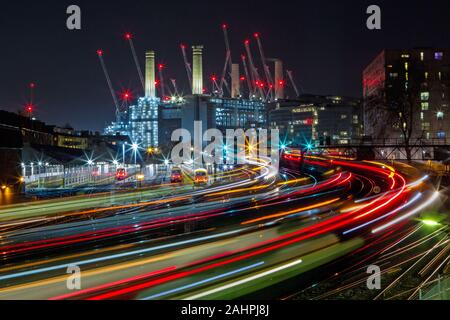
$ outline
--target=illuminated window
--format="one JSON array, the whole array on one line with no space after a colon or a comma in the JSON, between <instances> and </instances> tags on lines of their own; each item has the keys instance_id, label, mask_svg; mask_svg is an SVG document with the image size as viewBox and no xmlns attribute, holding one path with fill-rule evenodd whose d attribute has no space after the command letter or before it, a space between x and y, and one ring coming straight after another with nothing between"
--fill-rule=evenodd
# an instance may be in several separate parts
<instances>
[{"instance_id":1,"label":"illuminated window","mask_svg":"<svg viewBox=\"0 0 450 320\"><path fill-rule=\"evenodd\" d=\"M421 104L421 108L424 112L425 111L429 110L429 103L427 102L422 102Z\"/></svg>"},{"instance_id":2,"label":"illuminated window","mask_svg":"<svg viewBox=\"0 0 450 320\"><path fill-rule=\"evenodd\" d=\"M435 55L435 60L442 60L443 58L443 52L435 52L434 57Z\"/></svg>"},{"instance_id":3,"label":"illuminated window","mask_svg":"<svg viewBox=\"0 0 450 320\"><path fill-rule=\"evenodd\" d=\"M341 117L342 121L344 119L347 119L347 115L346 114L342 114Z\"/></svg>"},{"instance_id":4,"label":"illuminated window","mask_svg":"<svg viewBox=\"0 0 450 320\"><path fill-rule=\"evenodd\" d=\"M421 111L420 116L421 120L425 119L424 118L424 113L422 112Z\"/></svg>"},{"instance_id":5,"label":"illuminated window","mask_svg":"<svg viewBox=\"0 0 450 320\"><path fill-rule=\"evenodd\" d=\"M411 56L408 54L402 54L401 57L404 58L408 58Z\"/></svg>"},{"instance_id":6,"label":"illuminated window","mask_svg":"<svg viewBox=\"0 0 450 320\"><path fill-rule=\"evenodd\" d=\"M421 100L424 101L428 101L429 99L429 92L421 92Z\"/></svg>"},{"instance_id":7,"label":"illuminated window","mask_svg":"<svg viewBox=\"0 0 450 320\"><path fill-rule=\"evenodd\" d=\"M438 76L439 80L442 80L442 76L441 72L438 72Z\"/></svg>"},{"instance_id":8,"label":"illuminated window","mask_svg":"<svg viewBox=\"0 0 450 320\"><path fill-rule=\"evenodd\" d=\"M424 59L424 52L420 52L420 60L423 61Z\"/></svg>"},{"instance_id":9,"label":"illuminated window","mask_svg":"<svg viewBox=\"0 0 450 320\"><path fill-rule=\"evenodd\" d=\"M427 72L425 72L425 79L428 80L429 73Z\"/></svg>"},{"instance_id":10,"label":"illuminated window","mask_svg":"<svg viewBox=\"0 0 450 320\"><path fill-rule=\"evenodd\" d=\"M440 139L445 139L446 135L446 133L442 131L443 132L437 132L437 138Z\"/></svg>"},{"instance_id":11,"label":"illuminated window","mask_svg":"<svg viewBox=\"0 0 450 320\"><path fill-rule=\"evenodd\" d=\"M444 116L444 113L442 111L438 111L436 114L438 120L442 120Z\"/></svg>"},{"instance_id":12,"label":"illuminated window","mask_svg":"<svg viewBox=\"0 0 450 320\"><path fill-rule=\"evenodd\" d=\"M405 62L404 66L406 71L407 69L408 71L409 66L408 62Z\"/></svg>"}]
</instances>

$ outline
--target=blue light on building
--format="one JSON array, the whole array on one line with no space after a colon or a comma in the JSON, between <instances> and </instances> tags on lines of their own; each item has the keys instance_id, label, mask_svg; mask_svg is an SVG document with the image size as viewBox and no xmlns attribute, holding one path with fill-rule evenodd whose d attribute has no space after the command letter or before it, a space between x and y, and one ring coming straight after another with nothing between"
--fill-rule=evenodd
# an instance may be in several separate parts
<instances>
[{"instance_id":1,"label":"blue light on building","mask_svg":"<svg viewBox=\"0 0 450 320\"><path fill-rule=\"evenodd\" d=\"M138 143L142 148L152 147L156 147L159 145L158 132L158 110L160 102L159 98L152 99L145 97L138 98L137 104L129 107L129 123L130 137L133 142Z\"/></svg>"}]
</instances>

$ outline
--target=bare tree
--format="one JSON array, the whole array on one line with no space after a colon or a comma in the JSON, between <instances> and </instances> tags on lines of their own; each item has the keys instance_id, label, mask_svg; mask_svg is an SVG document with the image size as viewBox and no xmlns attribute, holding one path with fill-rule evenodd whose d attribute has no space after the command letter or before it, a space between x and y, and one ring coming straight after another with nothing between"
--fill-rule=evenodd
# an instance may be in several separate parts
<instances>
[{"instance_id":1,"label":"bare tree","mask_svg":"<svg viewBox=\"0 0 450 320\"><path fill-rule=\"evenodd\" d=\"M418 116L416 111L417 101L417 97L410 91L404 91L395 95L391 94L385 90L379 90L377 94L366 99L365 104L365 111L370 123L375 127L371 129L376 138L385 138L391 136L396 133L400 133L400 137L402 146L405 151L406 158L409 163L412 159L412 151L415 146L413 138L419 132L416 130ZM422 137L424 131L420 131Z\"/></svg>"}]
</instances>

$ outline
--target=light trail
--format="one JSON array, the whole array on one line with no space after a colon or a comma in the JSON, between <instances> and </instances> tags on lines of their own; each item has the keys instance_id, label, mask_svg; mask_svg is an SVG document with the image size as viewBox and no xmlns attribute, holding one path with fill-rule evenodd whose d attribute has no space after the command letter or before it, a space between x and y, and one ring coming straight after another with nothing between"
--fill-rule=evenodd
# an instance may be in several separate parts
<instances>
[{"instance_id":1,"label":"light trail","mask_svg":"<svg viewBox=\"0 0 450 320\"><path fill-rule=\"evenodd\" d=\"M257 267L264 265L264 261L262 261L257 263L241 268L230 271L213 277L207 278L206 279L183 286L173 289L156 294L140 299L143 300L148 300L157 298L178 292L183 290L188 289L204 284L217 280L224 278L228 276L236 274L241 272L250 270Z\"/></svg>"},{"instance_id":2,"label":"light trail","mask_svg":"<svg viewBox=\"0 0 450 320\"><path fill-rule=\"evenodd\" d=\"M233 282L229 284L210 290L188 297L182 300L195 300L209 295L218 292L252 281L272 274L291 267L298 265L304 261L300 259L294 261L258 274L246 278L238 281Z\"/></svg>"},{"instance_id":3,"label":"light trail","mask_svg":"<svg viewBox=\"0 0 450 320\"><path fill-rule=\"evenodd\" d=\"M435 191L431 197L414 209L403 215L383 225L372 230L372 233L377 233L390 227L413 216L432 204L435 201L439 198L439 192Z\"/></svg>"}]
</instances>

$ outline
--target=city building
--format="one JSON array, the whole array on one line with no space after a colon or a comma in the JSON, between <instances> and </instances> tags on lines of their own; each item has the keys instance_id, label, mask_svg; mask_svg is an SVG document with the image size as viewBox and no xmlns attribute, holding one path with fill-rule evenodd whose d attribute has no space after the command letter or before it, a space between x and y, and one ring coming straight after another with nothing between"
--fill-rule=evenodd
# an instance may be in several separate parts
<instances>
[{"instance_id":1,"label":"city building","mask_svg":"<svg viewBox=\"0 0 450 320\"><path fill-rule=\"evenodd\" d=\"M359 139L363 131L361 103L359 99L335 96L301 95L297 100L280 100L270 103L268 110L268 121L270 128L278 129L280 133L280 141L286 145L303 145L307 144L318 145L328 145L349 144L352 139Z\"/></svg>"},{"instance_id":2,"label":"city building","mask_svg":"<svg viewBox=\"0 0 450 320\"><path fill-rule=\"evenodd\" d=\"M450 59L448 50L437 48L417 48L408 50L384 50L375 57L363 71L364 122L365 134L374 139L400 139L405 138L398 126L402 125L407 126L410 120L404 120L403 125L396 121L396 116L392 112L401 101L407 99L412 107L411 117L412 139L442 139L450 137ZM385 110L376 107L377 102L380 96Z\"/></svg>"}]
</instances>

